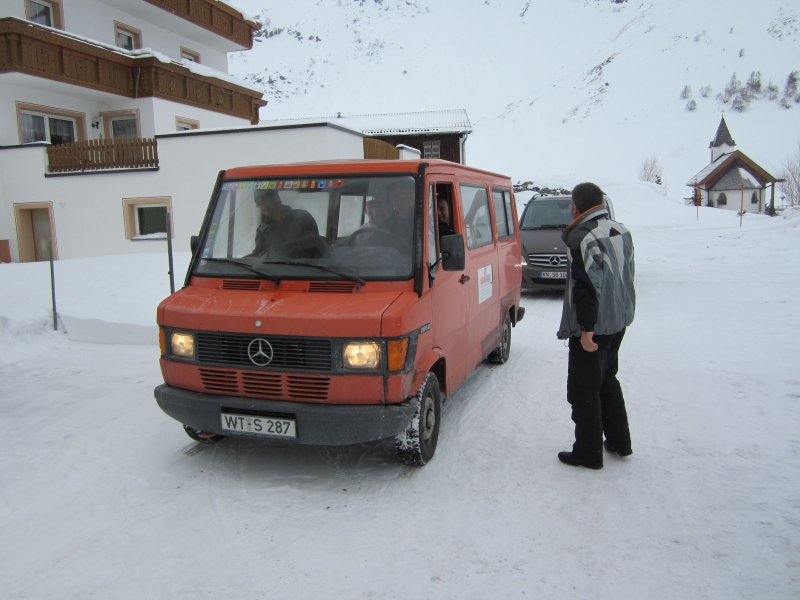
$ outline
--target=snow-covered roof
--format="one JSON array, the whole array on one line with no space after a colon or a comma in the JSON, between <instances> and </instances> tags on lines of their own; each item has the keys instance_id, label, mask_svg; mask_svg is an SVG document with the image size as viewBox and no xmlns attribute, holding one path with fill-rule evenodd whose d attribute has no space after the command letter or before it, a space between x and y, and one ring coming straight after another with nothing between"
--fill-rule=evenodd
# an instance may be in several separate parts
<instances>
[{"instance_id":1,"label":"snow-covered roof","mask_svg":"<svg viewBox=\"0 0 800 600\"><path fill-rule=\"evenodd\" d=\"M718 147L724 144L731 146L736 146L735 142L732 138L725 121L724 117L723 117L718 127L714 140L711 142L710 147Z\"/></svg>"},{"instance_id":2,"label":"snow-covered roof","mask_svg":"<svg viewBox=\"0 0 800 600\"><path fill-rule=\"evenodd\" d=\"M688 186L695 186L704 180L730 156L729 152L720 156L698 173L685 184Z\"/></svg>"},{"instance_id":3,"label":"snow-covered roof","mask_svg":"<svg viewBox=\"0 0 800 600\"><path fill-rule=\"evenodd\" d=\"M314 120L322 120L352 128L370 136L407 134L418 135L437 133L472 133L472 128L465 109L447 110L361 115L345 115L339 114ZM308 119L261 120L261 124L289 125L307 121Z\"/></svg>"},{"instance_id":4,"label":"snow-covered roof","mask_svg":"<svg viewBox=\"0 0 800 600\"><path fill-rule=\"evenodd\" d=\"M760 189L763 187L752 180L753 175L741 167L733 167L726 172L710 189L714 191L733 190L737 190L741 189L743 183L745 189Z\"/></svg>"},{"instance_id":5,"label":"snow-covered roof","mask_svg":"<svg viewBox=\"0 0 800 600\"><path fill-rule=\"evenodd\" d=\"M192 73L205 77L213 78L243 88L263 94L262 90L244 81L210 67L188 60L175 61L164 54L151 48L145 48L129 50L66 31L30 22L14 17L9 17L19 22L31 27L45 30L51 33L67 38L76 40L86 44L132 58L151 57L165 64L173 64L187 68Z\"/></svg>"}]
</instances>

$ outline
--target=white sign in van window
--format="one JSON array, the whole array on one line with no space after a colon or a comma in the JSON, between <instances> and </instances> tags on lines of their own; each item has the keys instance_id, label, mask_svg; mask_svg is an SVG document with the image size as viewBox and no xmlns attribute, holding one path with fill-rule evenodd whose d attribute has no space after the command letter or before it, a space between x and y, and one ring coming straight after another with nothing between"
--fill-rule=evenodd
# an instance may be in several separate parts
<instances>
[{"instance_id":1,"label":"white sign in van window","mask_svg":"<svg viewBox=\"0 0 800 600\"><path fill-rule=\"evenodd\" d=\"M478 280L479 304L480 304L492 297L492 266L491 264L478 270Z\"/></svg>"}]
</instances>

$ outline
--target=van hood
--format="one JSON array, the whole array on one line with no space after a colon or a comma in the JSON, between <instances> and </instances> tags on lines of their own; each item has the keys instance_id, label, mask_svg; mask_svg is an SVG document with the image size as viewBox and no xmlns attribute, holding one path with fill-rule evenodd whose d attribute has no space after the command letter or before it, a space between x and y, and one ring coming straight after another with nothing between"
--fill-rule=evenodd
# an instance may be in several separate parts
<instances>
[{"instance_id":1,"label":"van hood","mask_svg":"<svg viewBox=\"0 0 800 600\"><path fill-rule=\"evenodd\" d=\"M238 333L332 337L379 337L381 333L381 321L383 314L401 293L393 291L356 293L291 293L221 290L187 287L163 301L158 308L158 325L193 330L234 332ZM262 324L256 327L257 320Z\"/></svg>"},{"instance_id":2,"label":"van hood","mask_svg":"<svg viewBox=\"0 0 800 600\"><path fill-rule=\"evenodd\" d=\"M520 230L521 240L527 254L565 254L568 248L562 239L563 228L545 228L547 229L524 230Z\"/></svg>"}]
</instances>

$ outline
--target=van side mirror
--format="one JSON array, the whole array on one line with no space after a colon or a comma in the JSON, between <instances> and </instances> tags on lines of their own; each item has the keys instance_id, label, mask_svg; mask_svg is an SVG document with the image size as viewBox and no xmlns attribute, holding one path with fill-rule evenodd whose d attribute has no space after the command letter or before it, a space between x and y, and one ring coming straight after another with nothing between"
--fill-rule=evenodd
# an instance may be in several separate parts
<instances>
[{"instance_id":1,"label":"van side mirror","mask_svg":"<svg viewBox=\"0 0 800 600\"><path fill-rule=\"evenodd\" d=\"M465 259L464 240L463 235L459 234L443 235L440 240L441 260L442 267L444 271L463 271L465 268Z\"/></svg>"},{"instance_id":2,"label":"van side mirror","mask_svg":"<svg viewBox=\"0 0 800 600\"><path fill-rule=\"evenodd\" d=\"M192 235L190 239L190 247L192 255L196 253L198 246L199 239L197 235Z\"/></svg>"}]
</instances>

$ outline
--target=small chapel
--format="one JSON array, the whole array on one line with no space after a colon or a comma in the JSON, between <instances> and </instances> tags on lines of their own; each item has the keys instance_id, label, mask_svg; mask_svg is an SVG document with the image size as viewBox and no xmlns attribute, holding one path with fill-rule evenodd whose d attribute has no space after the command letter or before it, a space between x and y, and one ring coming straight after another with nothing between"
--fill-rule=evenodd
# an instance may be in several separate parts
<instances>
[{"instance_id":1,"label":"small chapel","mask_svg":"<svg viewBox=\"0 0 800 600\"><path fill-rule=\"evenodd\" d=\"M685 184L693 189L693 195L689 203L741 212L763 212L767 209L774 211L775 189L776 178L769 173L737 148L723 116L718 127L714 140L710 144L711 162Z\"/></svg>"}]
</instances>

